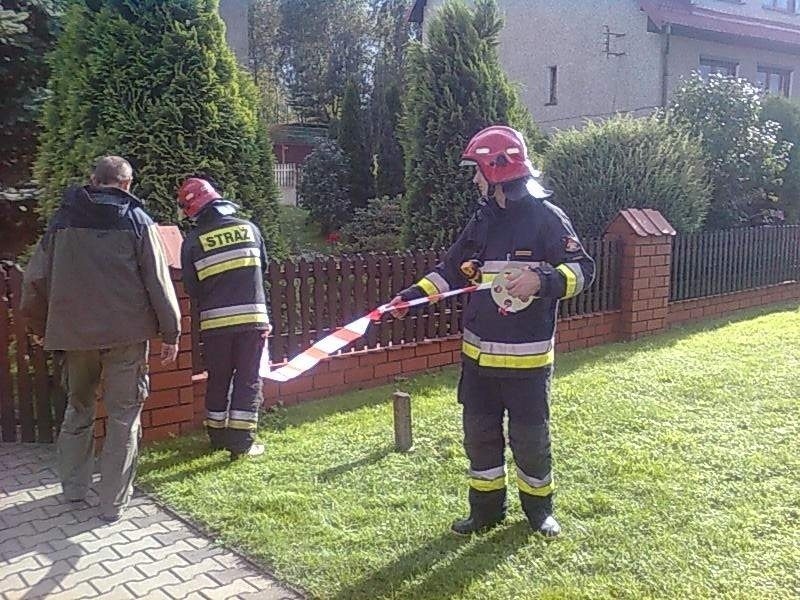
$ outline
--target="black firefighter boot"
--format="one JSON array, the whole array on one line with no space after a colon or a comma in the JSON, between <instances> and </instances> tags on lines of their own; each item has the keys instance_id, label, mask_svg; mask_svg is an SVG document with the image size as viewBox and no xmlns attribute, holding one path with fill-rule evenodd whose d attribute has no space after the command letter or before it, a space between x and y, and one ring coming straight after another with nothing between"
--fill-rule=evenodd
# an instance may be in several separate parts
<instances>
[{"instance_id":1,"label":"black firefighter boot","mask_svg":"<svg viewBox=\"0 0 800 600\"><path fill-rule=\"evenodd\" d=\"M470 514L467 518L455 521L451 526L451 530L458 535L468 535L486 532L499 525L505 520L507 509L506 488L485 492L481 492L470 487L469 492Z\"/></svg>"},{"instance_id":2,"label":"black firefighter boot","mask_svg":"<svg viewBox=\"0 0 800 600\"><path fill-rule=\"evenodd\" d=\"M227 431L228 435L227 440L227 447L230 453L230 460L235 461L243 457L258 457L265 453L265 445L255 443L255 430L227 429Z\"/></svg>"},{"instance_id":3,"label":"black firefighter boot","mask_svg":"<svg viewBox=\"0 0 800 600\"><path fill-rule=\"evenodd\" d=\"M209 439L210 446L212 451L222 450L226 448L226 430L223 423L223 428L206 426L206 429Z\"/></svg>"},{"instance_id":4,"label":"black firefighter boot","mask_svg":"<svg viewBox=\"0 0 800 600\"><path fill-rule=\"evenodd\" d=\"M532 529L546 538L551 539L557 537L561 531L561 527L553 515L553 503L552 494L544 497L538 497L519 491L520 498L523 510L525 513Z\"/></svg>"}]
</instances>

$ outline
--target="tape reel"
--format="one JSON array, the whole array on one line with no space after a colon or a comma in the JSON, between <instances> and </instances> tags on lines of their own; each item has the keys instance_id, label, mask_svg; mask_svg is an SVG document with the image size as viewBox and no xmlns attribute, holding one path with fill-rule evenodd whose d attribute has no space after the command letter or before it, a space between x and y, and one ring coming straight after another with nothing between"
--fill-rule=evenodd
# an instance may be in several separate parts
<instances>
[{"instance_id":1,"label":"tape reel","mask_svg":"<svg viewBox=\"0 0 800 600\"><path fill-rule=\"evenodd\" d=\"M510 278L515 277L521 274L522 270L518 268L505 268L495 276L492 282L491 292L492 298L502 312L507 313L514 313L519 312L530 306L534 299L533 296L521 298L512 297L508 292L507 287Z\"/></svg>"}]
</instances>

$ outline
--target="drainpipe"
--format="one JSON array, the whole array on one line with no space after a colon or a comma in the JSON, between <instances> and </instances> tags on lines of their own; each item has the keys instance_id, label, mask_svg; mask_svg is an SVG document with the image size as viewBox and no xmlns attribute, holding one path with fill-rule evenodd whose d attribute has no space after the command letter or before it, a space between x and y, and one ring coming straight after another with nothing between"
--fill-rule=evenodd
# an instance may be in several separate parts
<instances>
[{"instance_id":1,"label":"drainpipe","mask_svg":"<svg viewBox=\"0 0 800 600\"><path fill-rule=\"evenodd\" d=\"M661 102L661 107L667 107L668 93L669 58L671 35L671 23L665 23L663 30L661 63L662 61Z\"/></svg>"}]
</instances>

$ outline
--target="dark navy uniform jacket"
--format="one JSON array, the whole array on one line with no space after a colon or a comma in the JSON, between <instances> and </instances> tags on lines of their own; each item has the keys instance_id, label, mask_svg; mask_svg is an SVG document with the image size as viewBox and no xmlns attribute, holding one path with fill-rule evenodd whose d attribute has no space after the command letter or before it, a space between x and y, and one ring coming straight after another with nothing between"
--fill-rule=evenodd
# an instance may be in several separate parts
<instances>
[{"instance_id":1,"label":"dark navy uniform jacket","mask_svg":"<svg viewBox=\"0 0 800 600\"><path fill-rule=\"evenodd\" d=\"M475 367L484 375L519 377L530 376L532 370L552 365L554 358L554 336L559 300L573 297L592 284L594 276L594 262L586 253L567 215L547 199L535 198L526 191L509 200L504 210L492 199L478 209L439 265L414 285L400 293L404 301L467 286L471 284L461 268L465 261L480 261L482 282L491 281L498 273L509 268L529 268L540 274L542 285L531 305L518 312L502 314L488 289L471 294L463 319L464 330L462 352L465 365Z\"/></svg>"},{"instance_id":2,"label":"dark navy uniform jacket","mask_svg":"<svg viewBox=\"0 0 800 600\"><path fill-rule=\"evenodd\" d=\"M198 306L201 335L252 329L266 329L269 323L264 284L264 276L268 267L266 250L261 233L253 223L230 214L223 214L212 204L205 208L198 216L195 228L187 235L182 247L182 257L183 280L187 291Z\"/></svg>"}]
</instances>

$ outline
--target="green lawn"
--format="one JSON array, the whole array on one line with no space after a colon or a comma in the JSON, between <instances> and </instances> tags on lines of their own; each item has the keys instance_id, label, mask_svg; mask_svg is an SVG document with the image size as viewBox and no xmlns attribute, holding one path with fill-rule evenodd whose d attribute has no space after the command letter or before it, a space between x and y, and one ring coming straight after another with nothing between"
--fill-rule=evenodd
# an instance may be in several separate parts
<instances>
[{"instance_id":1,"label":"green lawn","mask_svg":"<svg viewBox=\"0 0 800 600\"><path fill-rule=\"evenodd\" d=\"M298 207L282 205L279 209L279 217L281 233L287 243L291 255L318 254L330 255L331 247L327 242L318 225L308 220L308 211Z\"/></svg>"},{"instance_id":2,"label":"green lawn","mask_svg":"<svg viewBox=\"0 0 800 600\"><path fill-rule=\"evenodd\" d=\"M273 413L264 420L259 438L269 446L266 458L230 464L223 453L207 454L202 435L151 446L142 457L140 483L178 510L218 533L221 540L269 566L280 577L307 590L312 597L341 600L362 599L693 598L798 598L800 592L800 317L795 304L759 317L757 312L632 343L607 346L558 357L552 408L558 515L564 528L563 538L548 544L530 533L514 493L509 523L485 536L463 541L447 533L452 518L464 515L466 491L458 405L454 399L455 369L420 377L402 385L413 397L415 451L407 456L392 453L391 387L379 388Z\"/></svg>"}]
</instances>

